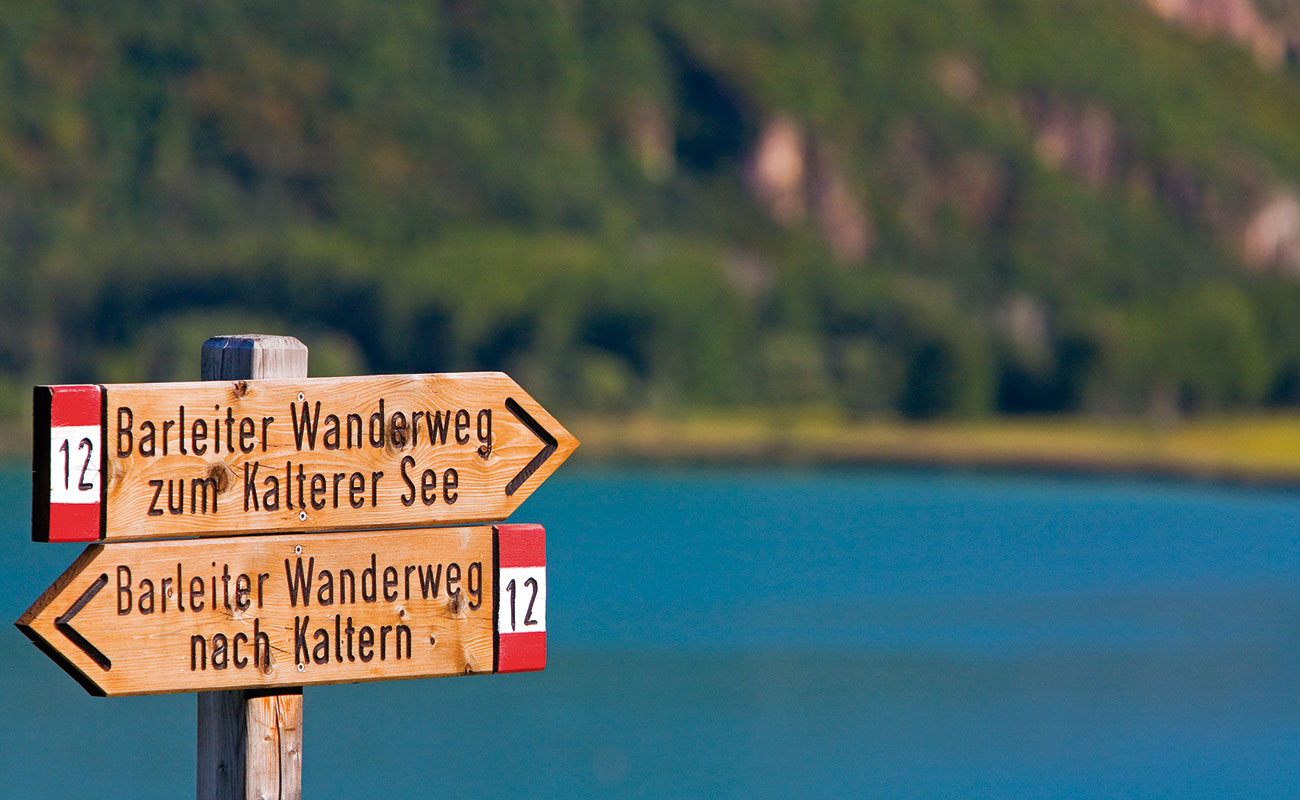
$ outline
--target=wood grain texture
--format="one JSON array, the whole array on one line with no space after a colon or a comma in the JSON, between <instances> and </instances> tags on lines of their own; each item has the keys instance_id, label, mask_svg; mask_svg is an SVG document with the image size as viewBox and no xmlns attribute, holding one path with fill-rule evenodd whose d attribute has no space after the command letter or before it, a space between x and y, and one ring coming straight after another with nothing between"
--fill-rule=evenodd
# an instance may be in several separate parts
<instances>
[{"instance_id":1,"label":"wood grain texture","mask_svg":"<svg viewBox=\"0 0 1300 800\"><path fill-rule=\"evenodd\" d=\"M225 380L191 383L106 385L103 541L318 530L373 529L502 521L518 507L577 447L578 441L506 375L496 372L307 379ZM205 356L205 363L216 368L217 356ZM304 403L312 424L304 424ZM246 352L224 347L219 353Z\"/></svg>"},{"instance_id":2,"label":"wood grain texture","mask_svg":"<svg viewBox=\"0 0 1300 800\"><path fill-rule=\"evenodd\" d=\"M247 728L246 711L248 699L242 691L211 691L197 693L198 722L197 737L196 792L197 800L241 800L245 797Z\"/></svg>"},{"instance_id":3,"label":"wood grain texture","mask_svg":"<svg viewBox=\"0 0 1300 800\"><path fill-rule=\"evenodd\" d=\"M248 743L245 783L245 797L284 800L301 797L302 694L299 688L292 692L261 695L255 693L247 699L245 715L246 735Z\"/></svg>"},{"instance_id":4,"label":"wood grain texture","mask_svg":"<svg viewBox=\"0 0 1300 800\"><path fill-rule=\"evenodd\" d=\"M295 687L280 694L268 694L258 691L238 690L198 693L198 771L197 795L200 800L238 800L272 798L279 800L301 800L302 695L301 687ZM204 343L201 356L201 378L208 381L265 378L305 378L307 374L307 348L294 337L249 335L215 337ZM205 771L212 780L205 783Z\"/></svg>"},{"instance_id":5,"label":"wood grain texture","mask_svg":"<svg viewBox=\"0 0 1300 800\"><path fill-rule=\"evenodd\" d=\"M213 336L204 343L201 352L201 373L203 380L283 378L307 378L308 348L295 337L257 334Z\"/></svg>"},{"instance_id":6,"label":"wood grain texture","mask_svg":"<svg viewBox=\"0 0 1300 800\"><path fill-rule=\"evenodd\" d=\"M252 689L492 672L496 641L493 527L470 527L125 543L91 546L17 622L26 634L42 642L102 693L110 696L242 688ZM108 661L108 668L58 627L60 618ZM69 612L89 592L92 596L70 616Z\"/></svg>"},{"instance_id":7,"label":"wood grain texture","mask_svg":"<svg viewBox=\"0 0 1300 800\"><path fill-rule=\"evenodd\" d=\"M200 800L228 800L232 798L271 798L287 800L301 796L302 692L298 687L269 694L252 691L224 691L202 692L197 695L200 724L198 731L197 796Z\"/></svg>"}]
</instances>

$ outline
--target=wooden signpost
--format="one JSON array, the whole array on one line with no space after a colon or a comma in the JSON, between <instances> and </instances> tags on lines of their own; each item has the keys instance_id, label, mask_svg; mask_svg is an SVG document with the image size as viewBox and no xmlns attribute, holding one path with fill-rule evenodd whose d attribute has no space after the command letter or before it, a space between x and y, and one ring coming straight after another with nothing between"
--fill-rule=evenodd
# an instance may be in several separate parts
<instances>
[{"instance_id":1,"label":"wooden signpost","mask_svg":"<svg viewBox=\"0 0 1300 800\"><path fill-rule=\"evenodd\" d=\"M36 387L33 539L39 541L120 541L152 538L400 527L504 520L572 453L578 441L502 372L281 380L231 380L182 383Z\"/></svg>"},{"instance_id":2,"label":"wooden signpost","mask_svg":"<svg viewBox=\"0 0 1300 800\"><path fill-rule=\"evenodd\" d=\"M500 525L456 528L245 537L223 541L186 540L90 546L16 624L92 694L109 696L232 689L260 689L361 681L539 670L545 665L546 595L544 530L537 525Z\"/></svg>"},{"instance_id":3,"label":"wooden signpost","mask_svg":"<svg viewBox=\"0 0 1300 800\"><path fill-rule=\"evenodd\" d=\"M244 336L211 339L203 346L201 383L41 386L35 389L33 540L47 542L93 542L16 623L21 630L93 694L108 696L198 691L198 798L301 797L301 687L305 685L543 669L546 658L546 549L541 525L499 524L576 449L578 441L504 373L464 373L307 379L305 346L290 337Z\"/></svg>"}]
</instances>

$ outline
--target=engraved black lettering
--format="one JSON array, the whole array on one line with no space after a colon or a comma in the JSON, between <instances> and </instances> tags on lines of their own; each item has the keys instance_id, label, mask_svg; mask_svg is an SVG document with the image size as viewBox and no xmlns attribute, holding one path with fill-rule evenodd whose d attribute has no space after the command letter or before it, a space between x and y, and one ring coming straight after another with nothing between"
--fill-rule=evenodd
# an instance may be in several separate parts
<instances>
[{"instance_id":1,"label":"engraved black lettering","mask_svg":"<svg viewBox=\"0 0 1300 800\"><path fill-rule=\"evenodd\" d=\"M294 634L295 648L295 664L305 664L308 660L308 650L306 642L306 637L307 627L309 623L309 616L305 616L301 618L295 616Z\"/></svg>"},{"instance_id":2,"label":"engraved black lettering","mask_svg":"<svg viewBox=\"0 0 1300 800\"><path fill-rule=\"evenodd\" d=\"M164 481L160 479L151 479L147 483L154 488L154 492L149 509L147 513L148 516L161 516L164 512L158 505Z\"/></svg>"},{"instance_id":3,"label":"engraved black lettering","mask_svg":"<svg viewBox=\"0 0 1300 800\"><path fill-rule=\"evenodd\" d=\"M464 409L460 409L456 411L455 435L455 439L458 444L467 444L470 438L467 431L470 426L470 416L468 410Z\"/></svg>"},{"instance_id":4,"label":"engraved black lettering","mask_svg":"<svg viewBox=\"0 0 1300 800\"><path fill-rule=\"evenodd\" d=\"M422 598L427 599L431 597L436 599L439 595L439 585L442 577L443 565L440 563L435 566L431 564L426 566L423 570L418 570L421 587L421 594Z\"/></svg>"},{"instance_id":5,"label":"engraved black lettering","mask_svg":"<svg viewBox=\"0 0 1300 800\"><path fill-rule=\"evenodd\" d=\"M369 603L377 602L378 582L377 559L376 553L371 553L370 566L363 569L361 579L362 600Z\"/></svg>"},{"instance_id":6,"label":"engraved black lettering","mask_svg":"<svg viewBox=\"0 0 1300 800\"><path fill-rule=\"evenodd\" d=\"M218 493L216 478L208 478L206 479L191 479L191 513L197 513L201 507L201 513L208 513L208 504L209 490L211 490L212 504L211 513L217 513ZM197 497L200 487L202 488L202 505L198 506Z\"/></svg>"},{"instance_id":7,"label":"engraved black lettering","mask_svg":"<svg viewBox=\"0 0 1300 800\"><path fill-rule=\"evenodd\" d=\"M270 647L269 636L264 632L260 631L260 622L259 618L255 618L253 627L254 633L254 662L264 672L270 672ZM261 604L259 599L259 608Z\"/></svg>"},{"instance_id":8,"label":"engraved black lettering","mask_svg":"<svg viewBox=\"0 0 1300 800\"><path fill-rule=\"evenodd\" d=\"M385 440L384 398L380 398L378 402L378 410L369 417L369 442L373 447L380 448L384 446Z\"/></svg>"},{"instance_id":9,"label":"engraved black lettering","mask_svg":"<svg viewBox=\"0 0 1300 800\"><path fill-rule=\"evenodd\" d=\"M329 637L327 631L323 628L318 628L313 635L316 640L316 644L313 650L313 661L318 664L324 664L329 662Z\"/></svg>"},{"instance_id":10,"label":"engraved black lettering","mask_svg":"<svg viewBox=\"0 0 1300 800\"><path fill-rule=\"evenodd\" d=\"M421 497L422 501L426 506L431 505L437 500L436 483L436 472L432 469L425 469L421 476Z\"/></svg>"},{"instance_id":11,"label":"engraved black lettering","mask_svg":"<svg viewBox=\"0 0 1300 800\"><path fill-rule=\"evenodd\" d=\"M426 414L426 428L429 435L430 444L438 444L445 445L447 440L448 430L451 419L451 411L445 412L436 411L431 414Z\"/></svg>"},{"instance_id":12,"label":"engraved black lettering","mask_svg":"<svg viewBox=\"0 0 1300 800\"><path fill-rule=\"evenodd\" d=\"M147 578L141 580L139 583L140 596L137 602L137 607L140 614L150 614L154 613L155 607L155 588L152 580Z\"/></svg>"},{"instance_id":13,"label":"engraved black lettering","mask_svg":"<svg viewBox=\"0 0 1300 800\"><path fill-rule=\"evenodd\" d=\"M252 605L249 596L251 593L251 580L247 574L241 573L236 577L235 596L235 607L239 610L247 610Z\"/></svg>"},{"instance_id":14,"label":"engraved black lettering","mask_svg":"<svg viewBox=\"0 0 1300 800\"><path fill-rule=\"evenodd\" d=\"M207 666L207 645L206 641L202 635L191 635L191 671L202 670L206 670Z\"/></svg>"},{"instance_id":15,"label":"engraved black lettering","mask_svg":"<svg viewBox=\"0 0 1300 800\"><path fill-rule=\"evenodd\" d=\"M232 650L233 656L232 661L237 669L242 669L246 667L248 663L248 658L240 656L240 643L247 643L247 635L242 632L238 632L232 638Z\"/></svg>"},{"instance_id":16,"label":"engraved black lettering","mask_svg":"<svg viewBox=\"0 0 1300 800\"><path fill-rule=\"evenodd\" d=\"M448 504L454 504L458 498L458 493L457 491L459 479L458 472L453 468L449 468L444 472L443 479L443 495L444 501Z\"/></svg>"},{"instance_id":17,"label":"engraved black lettering","mask_svg":"<svg viewBox=\"0 0 1300 800\"><path fill-rule=\"evenodd\" d=\"M167 507L170 514L177 515L183 513L184 507L184 479L175 480L168 478L167 483L168 494ZM174 494L175 496L175 504L173 505Z\"/></svg>"},{"instance_id":18,"label":"engraved black lettering","mask_svg":"<svg viewBox=\"0 0 1300 800\"><path fill-rule=\"evenodd\" d=\"M201 611L204 607L203 597L206 591L203 580L200 576L193 576L190 582L190 608L194 611Z\"/></svg>"},{"instance_id":19,"label":"engraved black lettering","mask_svg":"<svg viewBox=\"0 0 1300 800\"><path fill-rule=\"evenodd\" d=\"M305 575L303 568L303 559L297 557L295 568L291 569L289 560L285 559L285 571L290 595L291 607L297 607L299 594L301 593L304 607L309 605L312 579L312 572L314 568L314 557L311 557L308 561Z\"/></svg>"},{"instance_id":20,"label":"engraved black lettering","mask_svg":"<svg viewBox=\"0 0 1300 800\"><path fill-rule=\"evenodd\" d=\"M329 606L334 604L334 578L332 573L328 570L321 570L318 575L319 587L317 593L317 600L319 605L324 606Z\"/></svg>"},{"instance_id":21,"label":"engraved black lettering","mask_svg":"<svg viewBox=\"0 0 1300 800\"><path fill-rule=\"evenodd\" d=\"M315 402L314 415L308 403L304 401L301 408L301 419L299 415L297 407L291 404L290 407L295 439L295 446L298 451L304 450L304 440L309 448L314 450L320 409L320 401Z\"/></svg>"},{"instance_id":22,"label":"engraved black lettering","mask_svg":"<svg viewBox=\"0 0 1300 800\"><path fill-rule=\"evenodd\" d=\"M418 446L419 420L425 415L425 411L415 410L411 416L411 445L413 448Z\"/></svg>"},{"instance_id":23,"label":"engraved black lettering","mask_svg":"<svg viewBox=\"0 0 1300 800\"><path fill-rule=\"evenodd\" d=\"M126 615L130 613L132 607L131 570L127 565L118 565L116 570L117 582L117 614Z\"/></svg>"},{"instance_id":24,"label":"engraved black lettering","mask_svg":"<svg viewBox=\"0 0 1300 800\"><path fill-rule=\"evenodd\" d=\"M268 474L262 484L267 487L262 499L263 505L266 510L271 511L278 510L280 506L280 483L277 476L273 474Z\"/></svg>"},{"instance_id":25,"label":"engraved black lettering","mask_svg":"<svg viewBox=\"0 0 1300 800\"><path fill-rule=\"evenodd\" d=\"M212 636L213 646L211 659L214 670L223 670L228 667L227 646L228 643L225 635L221 633L217 633Z\"/></svg>"},{"instance_id":26,"label":"engraved black lettering","mask_svg":"<svg viewBox=\"0 0 1300 800\"><path fill-rule=\"evenodd\" d=\"M347 473L333 473L333 508L339 508L339 489L340 483L347 477Z\"/></svg>"},{"instance_id":27,"label":"engraved black lettering","mask_svg":"<svg viewBox=\"0 0 1300 800\"><path fill-rule=\"evenodd\" d=\"M155 439L156 437L156 427L152 421L146 420L140 424L141 434L139 448L140 454L145 457L153 457L156 453Z\"/></svg>"},{"instance_id":28,"label":"engraved black lettering","mask_svg":"<svg viewBox=\"0 0 1300 800\"><path fill-rule=\"evenodd\" d=\"M192 424L191 429L191 446L194 454L198 455L202 455L206 453L208 448L206 441L208 433L207 423L205 419L201 418L196 418Z\"/></svg>"},{"instance_id":29,"label":"engraved black lettering","mask_svg":"<svg viewBox=\"0 0 1300 800\"><path fill-rule=\"evenodd\" d=\"M396 626L395 644L396 656L399 660L403 659L410 660L411 656L411 647L412 635L410 627L401 623ZM405 655L403 656L402 646L403 638L405 638Z\"/></svg>"},{"instance_id":30,"label":"engraved black lettering","mask_svg":"<svg viewBox=\"0 0 1300 800\"><path fill-rule=\"evenodd\" d=\"M533 618L533 609L537 598L539 587L537 580L530 576L524 583L524 587L531 587L532 592L525 615L523 624L526 626L539 624L539 621Z\"/></svg>"},{"instance_id":31,"label":"engraved black lettering","mask_svg":"<svg viewBox=\"0 0 1300 800\"><path fill-rule=\"evenodd\" d=\"M358 640L358 655L363 662L368 662L372 660L374 656L373 652L374 632L370 626L363 626L359 629Z\"/></svg>"},{"instance_id":32,"label":"engraved black lettering","mask_svg":"<svg viewBox=\"0 0 1300 800\"><path fill-rule=\"evenodd\" d=\"M134 438L132 430L133 418L133 410L128 407L119 407L117 411L117 454L120 459L130 456L132 451Z\"/></svg>"},{"instance_id":33,"label":"engraved black lettering","mask_svg":"<svg viewBox=\"0 0 1300 800\"><path fill-rule=\"evenodd\" d=\"M485 459L491 454L492 446L492 412L490 408L480 410L477 417L476 424L477 437L480 443L477 452L479 456Z\"/></svg>"},{"instance_id":34,"label":"engraved black lettering","mask_svg":"<svg viewBox=\"0 0 1300 800\"><path fill-rule=\"evenodd\" d=\"M340 420L338 416L334 414L328 414L325 418L325 429L322 440L325 450L338 450L340 446Z\"/></svg>"},{"instance_id":35,"label":"engraved black lettering","mask_svg":"<svg viewBox=\"0 0 1300 800\"><path fill-rule=\"evenodd\" d=\"M479 609L482 604L482 562L472 562L468 565L467 572L467 591L473 599L469 604L469 608L473 610Z\"/></svg>"},{"instance_id":36,"label":"engraved black lettering","mask_svg":"<svg viewBox=\"0 0 1300 800\"><path fill-rule=\"evenodd\" d=\"M255 482L258 470L260 467L260 462L244 463L244 510L247 511L251 510L256 511L260 510L259 505Z\"/></svg>"},{"instance_id":37,"label":"engraved black lettering","mask_svg":"<svg viewBox=\"0 0 1300 800\"><path fill-rule=\"evenodd\" d=\"M239 446L242 453L247 454L252 452L256 445L256 428L254 420L249 417L245 417L240 420L239 428L240 442Z\"/></svg>"},{"instance_id":38,"label":"engraved black lettering","mask_svg":"<svg viewBox=\"0 0 1300 800\"><path fill-rule=\"evenodd\" d=\"M361 508L365 503L364 491L365 487L364 476L361 472L353 472L349 479L349 504L354 508Z\"/></svg>"},{"instance_id":39,"label":"engraved black lettering","mask_svg":"<svg viewBox=\"0 0 1300 800\"><path fill-rule=\"evenodd\" d=\"M403 457L400 463L400 471L401 477L408 488L399 498L403 505L408 507L413 505L415 497L415 487L407 471L409 467L415 466L415 459L408 455Z\"/></svg>"},{"instance_id":40,"label":"engraved black lettering","mask_svg":"<svg viewBox=\"0 0 1300 800\"><path fill-rule=\"evenodd\" d=\"M461 590L458 584L461 577L461 568L459 564L455 562L447 563L446 572L446 587L448 598L458 598Z\"/></svg>"},{"instance_id":41,"label":"engraved black lettering","mask_svg":"<svg viewBox=\"0 0 1300 800\"><path fill-rule=\"evenodd\" d=\"M327 487L327 483L324 475L320 473L313 473L311 480L311 498L310 502L313 509L319 510L323 509L325 505L324 495Z\"/></svg>"},{"instance_id":42,"label":"engraved black lettering","mask_svg":"<svg viewBox=\"0 0 1300 800\"><path fill-rule=\"evenodd\" d=\"M82 450L86 450L86 457L82 466L78 482L78 491L86 491L94 488L92 484L86 480L86 474L89 468L91 459L93 452L93 444L90 438L82 438L78 445L78 451ZM67 477L65 470L65 484ZM65 447L68 442L64 441Z\"/></svg>"}]
</instances>

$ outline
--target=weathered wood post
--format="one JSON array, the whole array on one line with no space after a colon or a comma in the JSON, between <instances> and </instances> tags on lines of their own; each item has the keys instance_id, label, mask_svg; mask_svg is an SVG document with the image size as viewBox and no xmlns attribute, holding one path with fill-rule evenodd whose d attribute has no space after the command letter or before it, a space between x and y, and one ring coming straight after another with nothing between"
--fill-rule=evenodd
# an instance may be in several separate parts
<instances>
[{"instance_id":1,"label":"weathered wood post","mask_svg":"<svg viewBox=\"0 0 1300 800\"><path fill-rule=\"evenodd\" d=\"M245 690L198 692L198 717L196 795L199 800L299 800L301 796L302 689L259 691ZM213 337L203 344L201 359L202 380L290 379L307 377L308 348L298 339L286 336L246 335Z\"/></svg>"}]
</instances>

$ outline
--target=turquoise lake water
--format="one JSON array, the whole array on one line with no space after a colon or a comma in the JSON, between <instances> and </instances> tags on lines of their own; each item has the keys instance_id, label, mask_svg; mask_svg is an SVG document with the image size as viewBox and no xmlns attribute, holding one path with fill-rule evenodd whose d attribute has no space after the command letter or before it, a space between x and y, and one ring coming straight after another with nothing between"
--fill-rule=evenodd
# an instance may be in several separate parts
<instances>
[{"instance_id":1,"label":"turquoise lake water","mask_svg":"<svg viewBox=\"0 0 1300 800\"><path fill-rule=\"evenodd\" d=\"M304 795L311 798L495 796L700 797L1198 797L1300 797L1300 493L1141 482L883 471L641 470L564 468L527 502L512 521L544 523L548 531L548 669L543 673L321 687L305 689ZM195 698L191 695L109 699L91 698L10 625L0 644L0 798L194 796ZM0 469L0 615L12 623L82 548L29 542L29 476L14 463Z\"/></svg>"}]
</instances>

